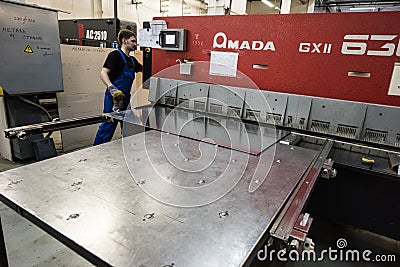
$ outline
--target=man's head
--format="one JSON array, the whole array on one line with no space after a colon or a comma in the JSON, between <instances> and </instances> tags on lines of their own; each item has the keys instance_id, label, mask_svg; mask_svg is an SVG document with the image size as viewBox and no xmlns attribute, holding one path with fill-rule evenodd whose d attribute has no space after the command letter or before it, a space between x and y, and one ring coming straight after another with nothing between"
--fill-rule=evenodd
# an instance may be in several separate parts
<instances>
[{"instance_id":1,"label":"man's head","mask_svg":"<svg viewBox=\"0 0 400 267\"><path fill-rule=\"evenodd\" d=\"M124 47L130 51L133 51L137 49L137 42L135 33L132 32L132 31L125 29L122 30L121 29L118 35L118 40L121 47Z\"/></svg>"}]
</instances>

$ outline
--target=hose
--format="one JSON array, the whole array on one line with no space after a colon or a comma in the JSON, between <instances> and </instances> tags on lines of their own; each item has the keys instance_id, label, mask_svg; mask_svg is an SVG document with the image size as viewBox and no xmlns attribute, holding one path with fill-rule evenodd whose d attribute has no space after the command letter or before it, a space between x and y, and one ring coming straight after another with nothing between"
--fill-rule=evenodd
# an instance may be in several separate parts
<instances>
[{"instance_id":1,"label":"hose","mask_svg":"<svg viewBox=\"0 0 400 267\"><path fill-rule=\"evenodd\" d=\"M53 118L50 114L44 107L39 104L36 103L21 96L18 96L18 97L21 101L34 106L42 110L46 115L49 119L50 122L57 120L58 119L53 119ZM45 139L50 137L53 132L54 131L51 131L44 137Z\"/></svg>"},{"instance_id":2,"label":"hose","mask_svg":"<svg viewBox=\"0 0 400 267\"><path fill-rule=\"evenodd\" d=\"M19 99L24 102L32 105L37 107L43 111L44 111L47 116L48 117L50 121L53 121L53 119L49 112L42 106L41 105L36 103L21 96L18 96Z\"/></svg>"}]
</instances>

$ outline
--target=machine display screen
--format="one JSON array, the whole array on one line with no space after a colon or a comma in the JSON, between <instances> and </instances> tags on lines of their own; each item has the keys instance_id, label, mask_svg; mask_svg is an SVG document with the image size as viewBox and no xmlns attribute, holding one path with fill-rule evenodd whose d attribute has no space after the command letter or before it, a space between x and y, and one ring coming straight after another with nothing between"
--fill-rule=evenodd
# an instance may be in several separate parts
<instances>
[{"instance_id":1,"label":"machine display screen","mask_svg":"<svg viewBox=\"0 0 400 267\"><path fill-rule=\"evenodd\" d=\"M175 45L176 43L175 44L176 38L175 33L171 34L165 34L165 44L168 45Z\"/></svg>"},{"instance_id":2,"label":"machine display screen","mask_svg":"<svg viewBox=\"0 0 400 267\"><path fill-rule=\"evenodd\" d=\"M172 31L169 31L161 32L161 46L163 47L170 48L174 48L178 47L179 39L179 32L171 30Z\"/></svg>"},{"instance_id":3,"label":"machine display screen","mask_svg":"<svg viewBox=\"0 0 400 267\"><path fill-rule=\"evenodd\" d=\"M186 51L187 30L183 29L162 29L160 32L159 39L159 43L161 47L161 49L168 50L182 51Z\"/></svg>"}]
</instances>

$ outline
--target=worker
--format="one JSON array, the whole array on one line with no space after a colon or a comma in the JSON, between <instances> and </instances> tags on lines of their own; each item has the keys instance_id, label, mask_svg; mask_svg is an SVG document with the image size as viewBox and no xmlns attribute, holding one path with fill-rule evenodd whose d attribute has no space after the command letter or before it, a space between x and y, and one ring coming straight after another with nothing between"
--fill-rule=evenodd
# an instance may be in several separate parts
<instances>
[{"instance_id":1,"label":"worker","mask_svg":"<svg viewBox=\"0 0 400 267\"><path fill-rule=\"evenodd\" d=\"M105 92L103 113L116 112L126 110L130 102L130 93L132 84L135 78L135 72L142 72L142 65L132 56L130 56L130 52L137 49L137 42L135 34L131 30L122 29L118 35L118 41L120 45L120 49L115 50L109 53L106 59L100 74L100 77L102 81L107 87ZM99 127L93 145L97 145L108 142L111 140L117 126L118 122L102 122Z\"/></svg>"}]
</instances>

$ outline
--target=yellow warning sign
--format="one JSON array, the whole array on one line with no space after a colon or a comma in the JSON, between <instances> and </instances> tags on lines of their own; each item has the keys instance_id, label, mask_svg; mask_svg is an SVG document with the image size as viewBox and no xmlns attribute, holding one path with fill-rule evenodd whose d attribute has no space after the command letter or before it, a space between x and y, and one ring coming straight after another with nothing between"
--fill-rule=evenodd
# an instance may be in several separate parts
<instances>
[{"instance_id":1,"label":"yellow warning sign","mask_svg":"<svg viewBox=\"0 0 400 267\"><path fill-rule=\"evenodd\" d=\"M3 97L4 96L4 92L2 87L0 85L0 97Z\"/></svg>"},{"instance_id":2,"label":"yellow warning sign","mask_svg":"<svg viewBox=\"0 0 400 267\"><path fill-rule=\"evenodd\" d=\"M33 51L29 44L28 44L25 49L24 52L27 53L33 53Z\"/></svg>"}]
</instances>

